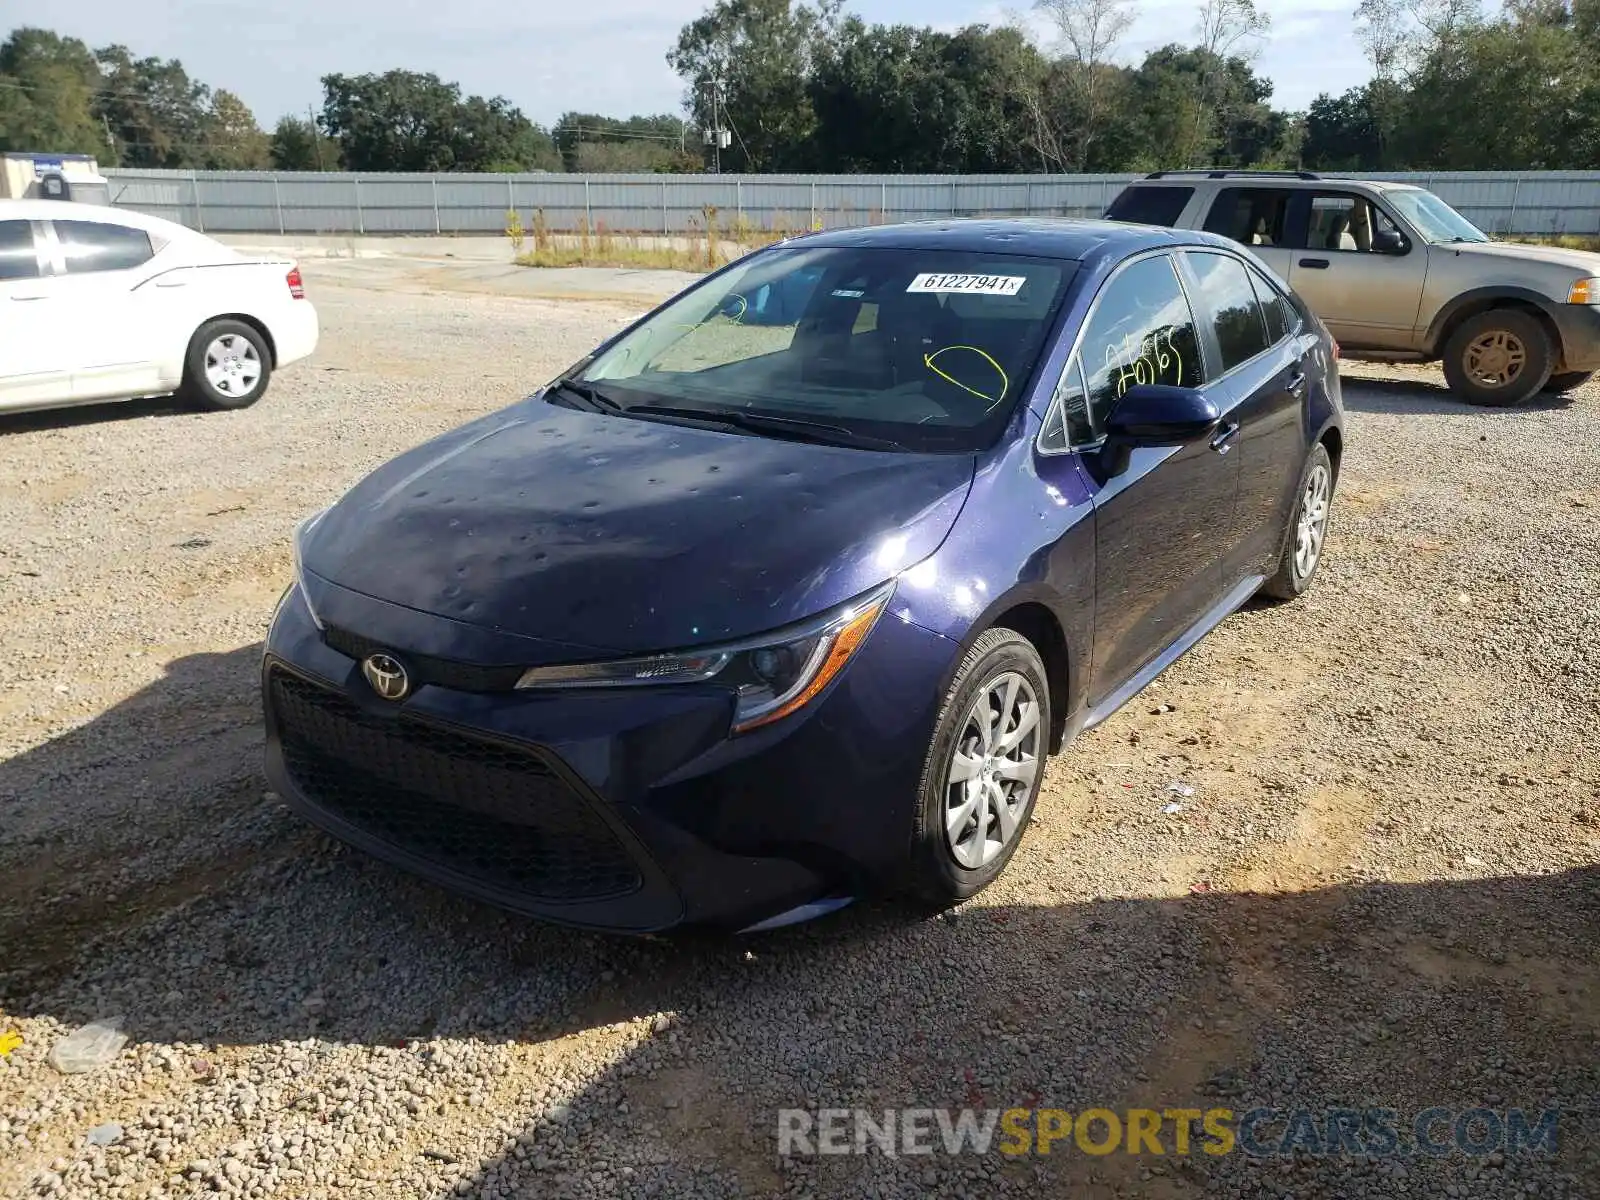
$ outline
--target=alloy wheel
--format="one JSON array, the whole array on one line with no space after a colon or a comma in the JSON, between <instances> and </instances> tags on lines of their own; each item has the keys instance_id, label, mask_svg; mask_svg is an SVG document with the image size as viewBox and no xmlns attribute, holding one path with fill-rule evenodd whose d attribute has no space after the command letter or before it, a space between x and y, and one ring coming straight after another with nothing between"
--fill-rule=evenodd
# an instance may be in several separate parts
<instances>
[{"instance_id":1,"label":"alloy wheel","mask_svg":"<svg viewBox=\"0 0 1600 1200\"><path fill-rule=\"evenodd\" d=\"M1482 386L1496 388L1510 386L1522 372L1528 360L1527 348L1519 337L1505 330L1489 330L1466 345L1464 364L1468 377Z\"/></svg>"},{"instance_id":2,"label":"alloy wheel","mask_svg":"<svg viewBox=\"0 0 1600 1200\"><path fill-rule=\"evenodd\" d=\"M234 398L247 396L255 390L261 379L261 363L255 347L247 338L235 333L227 333L214 338L205 349L204 369L207 380L216 391L222 395Z\"/></svg>"},{"instance_id":3,"label":"alloy wheel","mask_svg":"<svg viewBox=\"0 0 1600 1200\"><path fill-rule=\"evenodd\" d=\"M1295 569L1300 579L1308 578L1316 567L1325 536L1330 509L1331 479L1329 468L1319 461L1312 469L1307 479L1301 501L1299 518L1296 530Z\"/></svg>"},{"instance_id":4,"label":"alloy wheel","mask_svg":"<svg viewBox=\"0 0 1600 1200\"><path fill-rule=\"evenodd\" d=\"M948 773L944 816L948 848L958 864L973 871L994 860L1015 838L1040 768L1041 733L1039 700L1030 681L1018 672L1008 671L988 682L973 702L954 745Z\"/></svg>"}]
</instances>

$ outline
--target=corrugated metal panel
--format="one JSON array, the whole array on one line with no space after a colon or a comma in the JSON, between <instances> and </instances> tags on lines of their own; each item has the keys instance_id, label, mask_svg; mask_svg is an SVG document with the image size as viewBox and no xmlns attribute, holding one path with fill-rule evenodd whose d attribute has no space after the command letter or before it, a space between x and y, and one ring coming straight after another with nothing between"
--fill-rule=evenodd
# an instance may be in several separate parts
<instances>
[{"instance_id":1,"label":"corrugated metal panel","mask_svg":"<svg viewBox=\"0 0 1600 1200\"><path fill-rule=\"evenodd\" d=\"M501 231L512 208L530 229L538 212L554 233L601 228L619 233L689 233L705 229L707 207L715 207L718 227L794 231L906 220L986 215L1093 216L1102 212L1134 175L820 176L788 175L745 176L602 174L586 176L536 173L513 175L214 172L108 169L113 203L214 232L385 233L492 233ZM1411 173L1372 176L1427 186L1491 233L1600 234L1600 172Z\"/></svg>"}]
</instances>

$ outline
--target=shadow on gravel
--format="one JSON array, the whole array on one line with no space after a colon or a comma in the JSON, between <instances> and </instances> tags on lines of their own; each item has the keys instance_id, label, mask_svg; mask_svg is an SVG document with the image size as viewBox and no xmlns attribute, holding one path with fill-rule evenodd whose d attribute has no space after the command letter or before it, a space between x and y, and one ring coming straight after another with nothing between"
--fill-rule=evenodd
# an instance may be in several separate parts
<instances>
[{"instance_id":1,"label":"shadow on gravel","mask_svg":"<svg viewBox=\"0 0 1600 1200\"><path fill-rule=\"evenodd\" d=\"M255 647L177 660L162 680L86 725L1 765L0 1008L74 1024L115 1011L137 1042L208 1046L223 1078L185 1082L224 1115L254 1068L229 1050L299 1042L314 1059L350 1048L409 1057L438 1090L438 1113L385 1112L408 1175L407 1196L893 1196L1021 1194L1080 1198L1278 1195L1490 1195L1577 1195L1600 1174L1600 867L1551 875L1401 884L1348 883L1280 894L1215 892L1196 879L1194 895L1033 905L972 905L937 918L888 902L864 905L822 923L751 938L612 939L535 924L455 898L327 841L281 810L260 783ZM1113 1108L1387 1107L1408 1115L1432 1106L1563 1110L1557 1161L1409 1158L1404 1188L1387 1165L1333 1158L1089 1157L1064 1144L1050 1158L833 1156L779 1162L776 1112L785 1107ZM472 1040L512 1048L513 1069L472 1076L454 1073ZM459 1162L429 1151L440 1126L477 1132L490 1157ZM309 1091L273 1117L286 1126L331 1118Z\"/></svg>"},{"instance_id":2,"label":"shadow on gravel","mask_svg":"<svg viewBox=\"0 0 1600 1200\"><path fill-rule=\"evenodd\" d=\"M1350 412L1402 415L1455 415L1489 419L1515 419L1520 413L1565 411L1576 403L1573 395L1541 393L1520 405L1505 407L1481 406L1469 404L1456 398L1441 385L1422 380L1404 380L1365 377L1347 374L1342 377L1343 403Z\"/></svg>"},{"instance_id":3,"label":"shadow on gravel","mask_svg":"<svg viewBox=\"0 0 1600 1200\"><path fill-rule=\"evenodd\" d=\"M153 417L196 416L197 410L171 396L163 396L136 400L94 404L0 415L0 438L10 435L91 424Z\"/></svg>"}]
</instances>

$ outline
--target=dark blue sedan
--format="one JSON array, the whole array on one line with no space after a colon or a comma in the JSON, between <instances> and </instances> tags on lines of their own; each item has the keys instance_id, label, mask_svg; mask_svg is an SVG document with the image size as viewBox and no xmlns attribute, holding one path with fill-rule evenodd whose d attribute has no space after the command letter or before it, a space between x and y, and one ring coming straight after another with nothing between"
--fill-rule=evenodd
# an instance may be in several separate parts
<instances>
[{"instance_id":1,"label":"dark blue sedan","mask_svg":"<svg viewBox=\"0 0 1600 1200\"><path fill-rule=\"evenodd\" d=\"M1320 560L1343 440L1336 346L1314 316L1246 250L1212 235L1094 222L1019 220L913 224L805 236L738 260L622 331L539 393L395 458L296 531L296 579L274 616L263 665L269 778L287 800L337 837L446 885L524 913L585 926L641 932L694 923L743 929L787 923L891 887L946 904L979 891L1007 865L1029 821L1046 756L1117 709L1254 593L1290 600L1309 586Z\"/></svg>"}]
</instances>

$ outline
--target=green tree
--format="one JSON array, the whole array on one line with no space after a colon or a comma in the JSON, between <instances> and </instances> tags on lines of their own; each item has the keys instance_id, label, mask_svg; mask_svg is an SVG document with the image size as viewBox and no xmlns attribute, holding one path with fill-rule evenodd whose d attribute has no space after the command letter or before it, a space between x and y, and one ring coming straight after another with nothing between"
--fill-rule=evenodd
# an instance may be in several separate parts
<instances>
[{"instance_id":1,"label":"green tree","mask_svg":"<svg viewBox=\"0 0 1600 1200\"><path fill-rule=\"evenodd\" d=\"M97 51L103 82L96 101L97 111L113 135L121 163L132 166L178 168L198 165L208 138L211 115L210 88L190 78L178 60L134 59L126 47L115 45Z\"/></svg>"},{"instance_id":2,"label":"green tree","mask_svg":"<svg viewBox=\"0 0 1600 1200\"><path fill-rule=\"evenodd\" d=\"M23 27L14 30L0 47L0 150L94 154L104 165L114 165L119 159L95 113L95 98L101 86L100 68L86 43L38 28Z\"/></svg>"},{"instance_id":3,"label":"green tree","mask_svg":"<svg viewBox=\"0 0 1600 1200\"><path fill-rule=\"evenodd\" d=\"M260 170L270 166L269 139L258 126L253 114L240 98L230 91L220 89L213 94L198 157L198 165L206 169Z\"/></svg>"},{"instance_id":4,"label":"green tree","mask_svg":"<svg viewBox=\"0 0 1600 1200\"><path fill-rule=\"evenodd\" d=\"M337 142L323 135L311 120L286 115L279 120L269 140L269 164L275 169L285 171L320 171L337 170L341 167L340 148Z\"/></svg>"}]
</instances>

